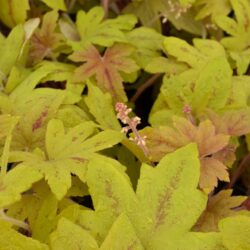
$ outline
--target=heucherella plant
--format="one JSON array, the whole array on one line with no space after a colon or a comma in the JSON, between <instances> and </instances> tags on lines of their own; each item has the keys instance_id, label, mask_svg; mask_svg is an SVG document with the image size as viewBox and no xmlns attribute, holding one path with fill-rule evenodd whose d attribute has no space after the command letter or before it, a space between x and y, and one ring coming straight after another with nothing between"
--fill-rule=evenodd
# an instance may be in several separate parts
<instances>
[{"instance_id":1,"label":"heucherella plant","mask_svg":"<svg viewBox=\"0 0 250 250\"><path fill-rule=\"evenodd\" d=\"M249 250L250 208L250 76L249 36L250 24L250 0L134 0L130 1L116 0L53 0L0 0L0 250L121 250L125 249L150 250Z\"/></svg>"}]
</instances>

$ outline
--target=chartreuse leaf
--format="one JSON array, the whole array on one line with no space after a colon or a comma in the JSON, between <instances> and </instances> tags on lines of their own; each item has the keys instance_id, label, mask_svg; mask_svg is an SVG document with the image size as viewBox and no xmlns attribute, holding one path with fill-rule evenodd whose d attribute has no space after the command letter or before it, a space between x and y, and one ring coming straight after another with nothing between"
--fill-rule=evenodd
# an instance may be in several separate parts
<instances>
[{"instance_id":1,"label":"chartreuse leaf","mask_svg":"<svg viewBox=\"0 0 250 250\"><path fill-rule=\"evenodd\" d=\"M79 41L69 41L73 48L73 50L77 50L81 49L86 46L89 46L90 44L94 44L103 46L108 47L112 46L116 42L127 42L127 39L123 31L128 31L132 29L137 22L136 18L132 15L120 15L114 19L104 20L104 9L98 6L93 8L87 13L81 10L77 13L76 24L81 40Z\"/></svg>"},{"instance_id":2,"label":"chartreuse leaf","mask_svg":"<svg viewBox=\"0 0 250 250\"><path fill-rule=\"evenodd\" d=\"M238 216L226 218L220 221L219 226L220 231L221 231L223 243L226 247L229 250L246 250L250 249L250 240L249 236L250 232L250 216L245 216L241 215L243 216Z\"/></svg>"},{"instance_id":3,"label":"chartreuse leaf","mask_svg":"<svg viewBox=\"0 0 250 250\"><path fill-rule=\"evenodd\" d=\"M119 130L122 128L121 127L116 116L114 109L113 101L111 96L110 93L104 93L97 87L91 82L89 82L88 85L88 94L84 99L88 107L90 112L95 118L97 122L101 125L103 129L110 129Z\"/></svg>"},{"instance_id":4,"label":"chartreuse leaf","mask_svg":"<svg viewBox=\"0 0 250 250\"><path fill-rule=\"evenodd\" d=\"M122 133L116 131L108 130L101 132L96 135L89 138L95 131L96 125L91 122L85 122L80 124L75 127L69 129L66 134L62 121L53 119L49 121L47 128L45 144L46 154L46 158L44 152L39 152L39 154L29 153L24 157L23 152L12 152L15 156L14 161L24 160L25 163L37 169L42 173L49 185L52 191L58 200L62 199L69 189L71 185L71 173L75 174L83 181L85 181L86 169L86 165L89 159L99 157L95 152L112 146L121 141L123 137Z\"/></svg>"},{"instance_id":5,"label":"chartreuse leaf","mask_svg":"<svg viewBox=\"0 0 250 250\"><path fill-rule=\"evenodd\" d=\"M22 193L28 190L32 185L32 184L36 182L42 178L42 176L38 171L38 170L32 167L28 166L24 164L19 164L13 169L7 172L7 174L1 179L0 186L0 208L2 208L8 205L12 204L17 201L21 199L21 193Z\"/></svg>"},{"instance_id":6,"label":"chartreuse leaf","mask_svg":"<svg viewBox=\"0 0 250 250\"><path fill-rule=\"evenodd\" d=\"M0 3L1 8L0 9L0 18L2 22L6 25L11 28L15 26L20 23L22 23L26 20L27 16L27 11L30 9L29 2L28 0L21 0L23 1L15 0L10 1L6 0L1 0Z\"/></svg>"},{"instance_id":7,"label":"chartreuse leaf","mask_svg":"<svg viewBox=\"0 0 250 250\"><path fill-rule=\"evenodd\" d=\"M140 206L145 209L138 211L135 225L142 243L150 249L161 249L163 245L167 249L175 250L180 249L192 249L206 249L219 249L220 240L217 234L198 234L193 232L189 232L192 227L195 223L206 206L207 199L205 194L196 189L199 179L199 162L197 149L194 144L190 144L164 157L155 169L145 164L141 167L141 175L138 184L136 194L138 198ZM183 209L189 212L183 217ZM209 243L202 241L202 238L207 239Z\"/></svg>"},{"instance_id":8,"label":"chartreuse leaf","mask_svg":"<svg viewBox=\"0 0 250 250\"><path fill-rule=\"evenodd\" d=\"M187 63L190 67L195 68L201 68L210 60L212 60L219 57L223 57L226 58L225 50L221 44L217 42L212 40L202 39L193 39L194 47L190 45L185 41L179 38L175 37L168 37L164 39L164 47L168 55L169 54L177 58L179 61Z\"/></svg>"},{"instance_id":9,"label":"chartreuse leaf","mask_svg":"<svg viewBox=\"0 0 250 250\"><path fill-rule=\"evenodd\" d=\"M0 79L5 80L6 80L9 73L10 73L11 69L15 64L16 63L23 44L25 39L25 35L23 25L19 25L12 29L12 30L7 38L1 43L0 50L1 57L0 58ZM3 9L1 6L1 10Z\"/></svg>"},{"instance_id":10,"label":"chartreuse leaf","mask_svg":"<svg viewBox=\"0 0 250 250\"><path fill-rule=\"evenodd\" d=\"M125 73L132 73L138 70L139 68L135 62L130 57L133 51L133 47L129 45L125 44L116 44L105 51L104 55L102 56L97 49L97 48L92 45L86 50L74 52L69 58L76 62L86 62L75 70L74 81L77 82L82 82L86 81L89 77L95 76L98 86L104 91L110 93L115 101L126 101L127 99L126 94L123 87L123 79L120 73L121 71Z\"/></svg>"},{"instance_id":11,"label":"chartreuse leaf","mask_svg":"<svg viewBox=\"0 0 250 250\"><path fill-rule=\"evenodd\" d=\"M143 250L144 248L136 234L135 230L129 219L125 214L121 214L114 223L107 236L100 248L102 250L111 250L109 249L115 250L126 249Z\"/></svg>"},{"instance_id":12,"label":"chartreuse leaf","mask_svg":"<svg viewBox=\"0 0 250 250\"><path fill-rule=\"evenodd\" d=\"M51 58L55 60L55 58L59 55L60 49L60 48L63 44L63 35L60 33L56 31L57 25L58 16L58 12L55 10L46 13L43 17L41 28L36 30L31 39L31 43L29 57L30 63L34 64L40 61L45 58Z\"/></svg>"},{"instance_id":13,"label":"chartreuse leaf","mask_svg":"<svg viewBox=\"0 0 250 250\"><path fill-rule=\"evenodd\" d=\"M215 19L218 26L227 32L231 36L224 37L221 42L230 52L231 57L236 61L237 70L238 74L244 74L248 67L250 61L249 56L250 34L250 28L249 24L250 20L250 4L248 0L230 0L232 6L234 11L237 22L233 19L225 16L219 16Z\"/></svg>"},{"instance_id":14,"label":"chartreuse leaf","mask_svg":"<svg viewBox=\"0 0 250 250\"><path fill-rule=\"evenodd\" d=\"M196 112L205 108L208 107L214 110L219 109L224 107L230 95L232 87L232 81L231 83L232 76L232 72L230 66L225 58L218 58L213 60L203 69L198 78L194 90L194 95L193 99L192 106Z\"/></svg>"},{"instance_id":15,"label":"chartreuse leaf","mask_svg":"<svg viewBox=\"0 0 250 250\"><path fill-rule=\"evenodd\" d=\"M200 22L193 19L195 13L191 8L190 10L188 5L194 0L182 0L178 2L177 1L173 1L153 0L155 1L147 0L138 1L134 0L125 8L125 13L132 13L138 16L143 25L157 29L158 31L161 30L160 20L160 16L164 16L168 18L173 25L178 29L183 29L194 34L200 35L202 31L202 26Z\"/></svg>"},{"instance_id":16,"label":"chartreuse leaf","mask_svg":"<svg viewBox=\"0 0 250 250\"><path fill-rule=\"evenodd\" d=\"M220 0L222 1L212 0L208 1L204 0L197 0L195 4L195 5L200 6L201 6L201 8L198 12L195 18L198 20L203 19L209 16L211 16L212 20L214 21L215 18L219 16L227 16L231 9L230 0Z\"/></svg>"},{"instance_id":17,"label":"chartreuse leaf","mask_svg":"<svg viewBox=\"0 0 250 250\"><path fill-rule=\"evenodd\" d=\"M82 211L78 219L79 222L84 228L88 228L89 232L94 235L98 242L102 243L113 223L120 214L124 212L131 215L136 209L135 203L136 199L133 189L128 177L124 172L124 167L117 161L107 158L103 158L98 157L89 162L86 177L87 184L93 201L95 211L89 210ZM96 185L97 181L99 185Z\"/></svg>"},{"instance_id":18,"label":"chartreuse leaf","mask_svg":"<svg viewBox=\"0 0 250 250\"><path fill-rule=\"evenodd\" d=\"M20 105L17 107L13 107L15 114L21 116L18 124L13 132L13 136L12 149L17 150L32 150L37 147L44 148L44 138L47 124L50 119L54 117L56 113L64 98L64 94L61 90L47 89L37 89L31 92L29 96L17 102ZM11 93L15 94L14 92Z\"/></svg>"},{"instance_id":19,"label":"chartreuse leaf","mask_svg":"<svg viewBox=\"0 0 250 250\"><path fill-rule=\"evenodd\" d=\"M13 229L6 223L2 221L0 223L1 224L0 229L0 243L1 249L5 250L9 249L16 250L47 250L49 249L47 245L43 244L38 241L31 238L25 236L17 232Z\"/></svg>"},{"instance_id":20,"label":"chartreuse leaf","mask_svg":"<svg viewBox=\"0 0 250 250\"><path fill-rule=\"evenodd\" d=\"M152 29L145 27L142 27L134 29L126 34L130 43L136 47L136 50L134 54L133 52L133 56L136 62L143 68L154 58L158 56L160 56L160 51L162 48L163 36L159 33Z\"/></svg>"},{"instance_id":21,"label":"chartreuse leaf","mask_svg":"<svg viewBox=\"0 0 250 250\"><path fill-rule=\"evenodd\" d=\"M49 192L45 198L41 200L39 208L39 211L37 211L36 217L34 221L31 225L32 235L33 238L45 243L49 243L49 237L50 233L54 230L56 226L57 218L56 218L58 206L58 202L55 196L50 192Z\"/></svg>"},{"instance_id":22,"label":"chartreuse leaf","mask_svg":"<svg viewBox=\"0 0 250 250\"><path fill-rule=\"evenodd\" d=\"M195 231L212 232L218 231L218 225L220 220L224 218L232 216L236 216L240 214L240 211L236 211L232 209L235 208L239 206L246 200L246 196L231 196L232 192L232 190L222 190L217 194L213 196L210 198L206 209L195 226L194 229Z\"/></svg>"},{"instance_id":23,"label":"chartreuse leaf","mask_svg":"<svg viewBox=\"0 0 250 250\"><path fill-rule=\"evenodd\" d=\"M58 10L66 11L66 7L64 1L65 0L56 0L52 1L46 0L40 0L43 2L47 5L53 9Z\"/></svg>"},{"instance_id":24,"label":"chartreuse leaf","mask_svg":"<svg viewBox=\"0 0 250 250\"><path fill-rule=\"evenodd\" d=\"M82 250L88 249L89 250L95 250L99 249L97 244L94 238L84 229L68 220L69 219L61 218L59 221L56 231L51 234L50 245L52 250L59 250L66 249L73 250L77 249Z\"/></svg>"},{"instance_id":25,"label":"chartreuse leaf","mask_svg":"<svg viewBox=\"0 0 250 250\"><path fill-rule=\"evenodd\" d=\"M218 110L225 107L231 94L233 86L232 81L232 71L228 62L227 61L224 48L217 42L210 40L193 39L194 46L190 45L185 41L175 37L169 37L164 39L164 45L167 55L175 57L179 61L183 63L179 65L180 74L176 75L175 74L168 76L171 72L171 68L167 69L166 75L163 80L163 84L161 88L161 94L158 101L154 104L159 106L152 109L155 111L154 118L150 117L151 122L158 120L161 124L165 118L167 124L174 112L181 116L183 115L183 107L187 104L189 105L194 115L199 117L204 112L206 108L211 108L215 110ZM191 68L189 70L185 70L185 64ZM158 118L157 115L160 111L162 118ZM165 103L160 108L158 103ZM171 58L166 60L172 60Z\"/></svg>"}]
</instances>

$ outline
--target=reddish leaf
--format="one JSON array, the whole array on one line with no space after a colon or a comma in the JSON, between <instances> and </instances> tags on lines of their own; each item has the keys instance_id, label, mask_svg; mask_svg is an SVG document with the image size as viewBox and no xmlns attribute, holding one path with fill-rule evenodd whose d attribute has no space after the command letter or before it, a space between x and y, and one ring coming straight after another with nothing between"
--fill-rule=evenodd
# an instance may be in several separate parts
<instances>
[{"instance_id":1,"label":"reddish leaf","mask_svg":"<svg viewBox=\"0 0 250 250\"><path fill-rule=\"evenodd\" d=\"M196 231L210 232L219 231L218 226L219 221L224 218L238 215L241 212L232 209L238 207L242 204L241 203L247 198L244 196L231 196L232 194L232 190L223 190L218 193L210 198L206 209L202 215L194 228L195 232Z\"/></svg>"},{"instance_id":2,"label":"reddish leaf","mask_svg":"<svg viewBox=\"0 0 250 250\"><path fill-rule=\"evenodd\" d=\"M213 123L218 133L222 133L234 136L241 136L250 133L250 111L249 107L244 109L229 111L225 112L222 116L220 116L212 111L209 111L208 114L209 118Z\"/></svg>"},{"instance_id":3,"label":"reddish leaf","mask_svg":"<svg viewBox=\"0 0 250 250\"><path fill-rule=\"evenodd\" d=\"M122 83L123 81L120 71L127 73L131 73L139 69L133 60L128 57L133 51L131 47L127 45L123 44L116 44L112 47L107 49L102 57L97 49L91 45L87 50L83 51L74 52L70 57L70 59L76 62L87 62L75 70L74 80L79 82L84 81L90 77L95 75L98 86L103 90L112 94L113 98L117 101L126 101L127 99Z\"/></svg>"},{"instance_id":4,"label":"reddish leaf","mask_svg":"<svg viewBox=\"0 0 250 250\"><path fill-rule=\"evenodd\" d=\"M199 184L202 189L206 189L209 192L212 190L210 189L217 186L217 179L221 180L222 181L229 181L229 175L227 171L227 167L219 161L216 159L212 157L208 157L201 159L201 173L200 177Z\"/></svg>"},{"instance_id":5,"label":"reddish leaf","mask_svg":"<svg viewBox=\"0 0 250 250\"><path fill-rule=\"evenodd\" d=\"M56 57L54 50L61 46L62 44L63 38L62 34L56 32L55 30L57 26L58 13L56 11L53 11L49 12L44 15L42 24L41 28L36 31L33 35L31 39L30 58L31 56L32 63L36 63L43 59L47 57L52 58Z\"/></svg>"},{"instance_id":6,"label":"reddish leaf","mask_svg":"<svg viewBox=\"0 0 250 250\"><path fill-rule=\"evenodd\" d=\"M149 150L151 160L155 161L159 161L164 155L173 151L192 142L197 143L201 164L201 168L200 187L210 191L212 189L217 185L217 179L225 181L229 181L227 170L226 172L227 167L224 165L224 161L220 161L219 158L226 159L229 152L224 150L228 146L229 140L229 136L224 134L217 134L215 128L210 120L202 121L197 127L185 118L174 117L173 128L168 127L154 128L147 128L141 131L141 135L146 136L146 144ZM222 150L224 154L219 155Z\"/></svg>"}]
</instances>

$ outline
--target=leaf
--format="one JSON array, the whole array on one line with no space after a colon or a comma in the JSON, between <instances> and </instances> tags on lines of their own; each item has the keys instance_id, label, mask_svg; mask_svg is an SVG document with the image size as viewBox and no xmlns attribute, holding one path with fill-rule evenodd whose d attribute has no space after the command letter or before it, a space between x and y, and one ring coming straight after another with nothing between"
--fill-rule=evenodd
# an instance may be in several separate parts
<instances>
[{"instance_id":1,"label":"leaf","mask_svg":"<svg viewBox=\"0 0 250 250\"><path fill-rule=\"evenodd\" d=\"M154 57L147 65L145 69L145 71L146 71L150 73L164 73L168 76L175 75L177 75L187 70L188 68L186 64L177 62L177 61L168 58L162 57Z\"/></svg>"},{"instance_id":2,"label":"leaf","mask_svg":"<svg viewBox=\"0 0 250 250\"><path fill-rule=\"evenodd\" d=\"M41 28L36 31L33 35L31 39L31 45L30 49L29 58L32 64L36 64L37 63L45 58L50 58L55 59L58 55L57 51L59 50L63 43L63 35L57 32L56 31L58 15L57 11L53 10L55 11L48 12L43 16L43 20L42 23Z\"/></svg>"},{"instance_id":3,"label":"leaf","mask_svg":"<svg viewBox=\"0 0 250 250\"><path fill-rule=\"evenodd\" d=\"M51 249L54 250L68 249L70 250L77 249L82 250L86 249L93 250L97 250L98 246L94 238L85 230L79 226L64 218L61 218L58 223L58 226L56 231L51 234L51 242L50 240ZM73 239L72 237L73 234Z\"/></svg>"},{"instance_id":4,"label":"leaf","mask_svg":"<svg viewBox=\"0 0 250 250\"><path fill-rule=\"evenodd\" d=\"M25 99L23 99L21 103L19 102L18 110L14 110L14 113L21 116L17 125L13 132L13 136L12 149L17 150L26 150L26 151L35 149L37 147L44 148L44 138L47 124L50 119L54 117L56 113L64 98L63 92L59 90L47 89L36 89Z\"/></svg>"},{"instance_id":5,"label":"leaf","mask_svg":"<svg viewBox=\"0 0 250 250\"><path fill-rule=\"evenodd\" d=\"M97 122L101 125L103 129L107 129L120 130L121 128L115 113L111 95L109 93L105 93L105 94L97 87L92 83L90 81L88 84L88 94L84 99L88 107L90 112L95 118Z\"/></svg>"},{"instance_id":6,"label":"leaf","mask_svg":"<svg viewBox=\"0 0 250 250\"><path fill-rule=\"evenodd\" d=\"M196 47L194 47L190 45L185 41L181 39L174 37L168 37L164 39L164 47L167 53L177 58L177 60L183 62L187 63L190 67L197 68L201 68L210 60L212 60L219 57L224 57L225 59L225 52L222 46L218 42L210 40L202 39L194 39L193 42L195 46Z\"/></svg>"},{"instance_id":7,"label":"leaf","mask_svg":"<svg viewBox=\"0 0 250 250\"><path fill-rule=\"evenodd\" d=\"M49 249L47 245L40 243L40 242L33 239L25 236L17 232L13 229L6 223L1 221L0 232L0 244L2 249L24 250L47 250Z\"/></svg>"},{"instance_id":8,"label":"leaf","mask_svg":"<svg viewBox=\"0 0 250 250\"><path fill-rule=\"evenodd\" d=\"M233 136L241 136L250 133L250 110L249 108L246 108L242 109L234 110L230 111L226 111L224 114L220 115L217 114L212 111L209 111L208 114L209 118L213 123L216 128L217 132L227 134Z\"/></svg>"},{"instance_id":9,"label":"leaf","mask_svg":"<svg viewBox=\"0 0 250 250\"><path fill-rule=\"evenodd\" d=\"M230 181L228 171L227 173L227 168L223 163L216 159L207 157L208 158L201 159L202 170L200 178L199 185L201 188L209 193L214 187L217 187L218 179L222 181L228 182Z\"/></svg>"},{"instance_id":10,"label":"leaf","mask_svg":"<svg viewBox=\"0 0 250 250\"><path fill-rule=\"evenodd\" d=\"M27 164L34 167L41 172L50 186L51 190L58 200L61 200L71 186L71 173L76 175L83 181L85 181L86 167L88 160L99 156L94 152L110 147L121 141L123 136L120 132L109 130L104 131L96 135L89 138L95 132L96 125L91 122L85 122L68 130L66 134L63 124L60 120L51 119L48 124L46 134L45 144L46 154L39 150L39 154L29 153L24 158L22 152L13 152L14 157L12 161L23 161Z\"/></svg>"},{"instance_id":11,"label":"leaf","mask_svg":"<svg viewBox=\"0 0 250 250\"><path fill-rule=\"evenodd\" d=\"M26 20L27 16L27 11L30 9L29 2L28 0L21 0L23 1L15 0L10 1L8 0L1 0L0 3L1 8L0 9L0 18L3 23L9 27L12 28L18 24L22 23Z\"/></svg>"},{"instance_id":12,"label":"leaf","mask_svg":"<svg viewBox=\"0 0 250 250\"><path fill-rule=\"evenodd\" d=\"M46 197L40 201L39 211L37 211L36 217L34 221L35 222L31 224L32 237L44 243L49 243L49 236L56 226L57 218L56 218L58 207L58 202L55 197L52 193L48 193Z\"/></svg>"},{"instance_id":13,"label":"leaf","mask_svg":"<svg viewBox=\"0 0 250 250\"><path fill-rule=\"evenodd\" d=\"M32 167L28 166L24 164L19 164L13 169L7 172L7 174L1 179L0 186L0 208L3 208L14 203L15 202L21 199L21 194L29 189L32 185L34 183L38 181L42 178L42 176L37 170Z\"/></svg>"},{"instance_id":14,"label":"leaf","mask_svg":"<svg viewBox=\"0 0 250 250\"><path fill-rule=\"evenodd\" d=\"M127 99L126 95L123 88L122 82L123 80L121 76L120 72L131 73L139 69L133 60L129 58L130 55L133 51L131 47L125 44L115 44L114 46L106 50L103 56L100 55L98 51L94 46L90 46L88 50L84 51L74 52L70 57L70 59L76 62L87 62L75 70L74 80L78 82L82 82L92 76L96 76L97 85L105 92L110 92L115 101L126 101Z\"/></svg>"},{"instance_id":15,"label":"leaf","mask_svg":"<svg viewBox=\"0 0 250 250\"><path fill-rule=\"evenodd\" d=\"M249 44L250 32L250 28L249 24L250 20L250 6L249 1L245 0L230 0L231 3L236 16L237 22L235 20L228 17L220 16L216 18L216 22L218 26L227 32L231 36L223 38L220 42L228 49L234 51L242 51L248 48Z\"/></svg>"},{"instance_id":16,"label":"leaf","mask_svg":"<svg viewBox=\"0 0 250 250\"><path fill-rule=\"evenodd\" d=\"M219 109L224 107L230 95L231 90L232 86L231 80L232 76L232 72L230 67L226 59L222 58L218 58L210 62L202 71L197 80L194 91L195 93L193 100L192 106L195 107L196 111L204 109L206 107L210 107L213 109Z\"/></svg>"},{"instance_id":17,"label":"leaf","mask_svg":"<svg viewBox=\"0 0 250 250\"><path fill-rule=\"evenodd\" d=\"M47 0L40 0L43 2L47 5L53 9L58 10L66 11L66 7L64 1L65 0L55 0L51 1Z\"/></svg>"},{"instance_id":18,"label":"leaf","mask_svg":"<svg viewBox=\"0 0 250 250\"><path fill-rule=\"evenodd\" d=\"M197 6L201 6L201 8L198 12L195 18L196 19L198 20L203 19L209 16L211 16L212 21L214 21L215 18L219 16L227 16L229 13L231 9L230 0L221 0L223 1L212 0L208 1L204 0L200 0L196 1L196 3Z\"/></svg>"},{"instance_id":19,"label":"leaf","mask_svg":"<svg viewBox=\"0 0 250 250\"><path fill-rule=\"evenodd\" d=\"M249 231L250 225L250 218L249 216L245 216L241 215L243 216L238 216L226 218L220 221L219 226L220 232L221 230L223 244L227 247L228 250L248 250L250 247Z\"/></svg>"},{"instance_id":20,"label":"leaf","mask_svg":"<svg viewBox=\"0 0 250 250\"><path fill-rule=\"evenodd\" d=\"M145 164L142 165L141 174L138 184L136 193L141 207L145 208L137 212L139 223L137 223L138 234L144 245L151 249L159 249L163 246L167 249L189 249L180 247L192 243L198 235L189 231L200 215L206 205L206 197L201 191L197 190L197 185L199 178L199 161L197 147L192 144L177 150L174 153L166 155L161 161L156 168L152 168ZM204 243L198 241L196 245L191 249L205 249ZM186 216L183 216L183 211L189 211ZM211 240L216 241L215 236ZM203 234L205 238L207 234Z\"/></svg>"},{"instance_id":21,"label":"leaf","mask_svg":"<svg viewBox=\"0 0 250 250\"><path fill-rule=\"evenodd\" d=\"M136 50L134 54L133 52L133 57L138 65L142 67L143 68L154 58L158 56L160 56L160 51L162 48L163 36L159 33L152 29L145 27L142 27L134 29L126 34L128 40L132 45L136 47Z\"/></svg>"},{"instance_id":22,"label":"leaf","mask_svg":"<svg viewBox=\"0 0 250 250\"><path fill-rule=\"evenodd\" d=\"M108 235L101 246L100 250L108 250L112 249L113 250L128 249L143 250L144 248L141 243L137 236L135 231L131 223L128 218L125 214L121 214L118 218L114 223ZM121 239L121 235L123 236Z\"/></svg>"},{"instance_id":23,"label":"leaf","mask_svg":"<svg viewBox=\"0 0 250 250\"><path fill-rule=\"evenodd\" d=\"M241 205L243 201L245 201L246 197L242 196L231 196L232 194L232 190L223 190L218 193L210 198L206 209L199 220L194 228L195 231L209 232L213 232L218 231L218 224L220 220L225 218L227 217L238 216L240 212L238 211L233 210L233 208L235 208Z\"/></svg>"},{"instance_id":24,"label":"leaf","mask_svg":"<svg viewBox=\"0 0 250 250\"><path fill-rule=\"evenodd\" d=\"M229 136L223 134L217 133L211 121L208 120L202 121L197 127L185 118L175 117L173 123L174 128L169 127L153 128L155 129L149 128L142 130L141 134L148 137L146 139L146 144L149 150L150 158L154 161L159 161L167 153L173 152L175 150L192 142L197 143L201 164L200 188L211 190L217 185L217 178L226 181L230 181L226 170L227 168L224 164L214 157L214 154L224 149L229 144Z\"/></svg>"},{"instance_id":25,"label":"leaf","mask_svg":"<svg viewBox=\"0 0 250 250\"><path fill-rule=\"evenodd\" d=\"M24 43L25 35L23 27L19 25L12 29L12 30L9 35L3 42L0 47L0 51L1 55L0 60L0 79L6 80L8 75L10 72L12 68L16 63L23 44Z\"/></svg>"},{"instance_id":26,"label":"leaf","mask_svg":"<svg viewBox=\"0 0 250 250\"><path fill-rule=\"evenodd\" d=\"M136 18L132 15L119 15L117 18L113 19L104 20L104 10L99 6L95 6L97 7L92 8L89 12L79 11L76 18L76 26L80 36L81 40L79 41L69 41L68 43L72 46L73 50L79 50L87 46L94 44L107 47L111 47L115 42L128 42L125 36L124 31L128 31L132 29L136 23Z\"/></svg>"},{"instance_id":27,"label":"leaf","mask_svg":"<svg viewBox=\"0 0 250 250\"><path fill-rule=\"evenodd\" d=\"M183 0L181 5L177 2L158 0L153 1L147 0L138 1L134 0L125 8L125 13L132 13L138 16L143 25L149 27L154 28L159 31L161 30L160 19L161 16L167 17L174 26L179 30L183 29L194 34L201 34L202 28L201 23L193 19L194 14L193 10L188 8L187 0L183 5ZM174 6L174 10L172 11L171 5ZM180 14L176 13L180 12Z\"/></svg>"},{"instance_id":28,"label":"leaf","mask_svg":"<svg viewBox=\"0 0 250 250\"><path fill-rule=\"evenodd\" d=\"M93 201L94 211L83 211L79 219L80 223L84 228L88 228L92 235L95 235L99 242L102 242L108 233L113 223L120 214L126 212L130 214L134 213L136 206L135 208L136 197L128 177L124 172L124 167L118 162L108 158L106 159L97 158L89 161L86 177L88 188ZM99 185L96 185L97 181Z\"/></svg>"}]
</instances>

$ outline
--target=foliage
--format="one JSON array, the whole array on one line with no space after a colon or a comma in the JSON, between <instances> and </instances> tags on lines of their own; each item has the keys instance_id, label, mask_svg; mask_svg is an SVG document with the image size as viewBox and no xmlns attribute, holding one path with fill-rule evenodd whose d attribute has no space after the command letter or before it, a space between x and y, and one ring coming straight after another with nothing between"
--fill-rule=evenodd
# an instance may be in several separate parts
<instances>
[{"instance_id":1,"label":"foliage","mask_svg":"<svg viewBox=\"0 0 250 250\"><path fill-rule=\"evenodd\" d=\"M250 151L250 0L153 0L111 1L67 0L11 0L0 0L0 156L0 249L31 250L93 249L108 250L134 249L205 250L250 250L249 234L250 222L249 206L250 180L249 175Z\"/></svg>"}]
</instances>

